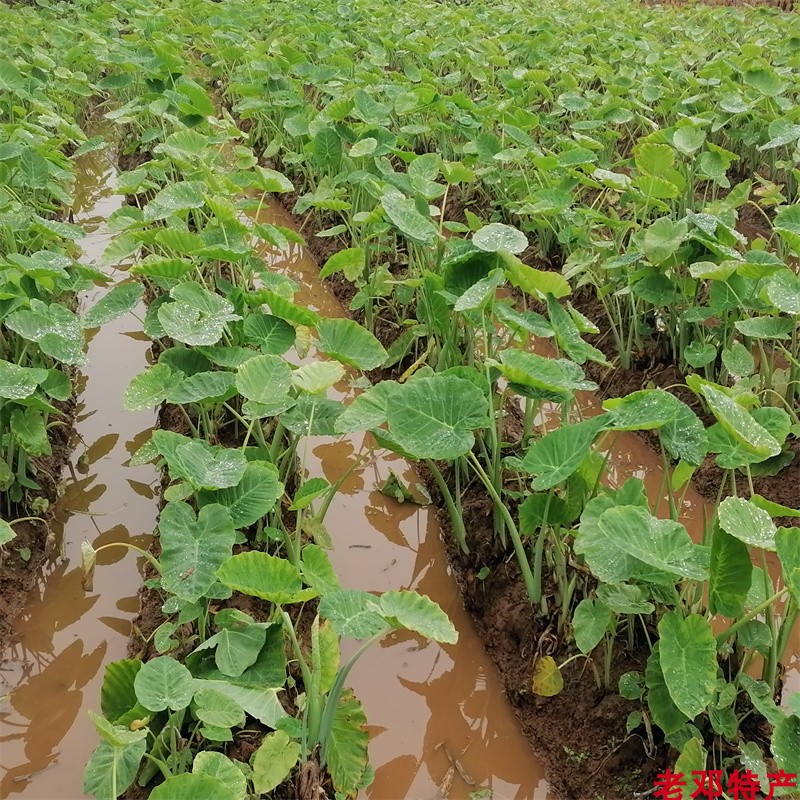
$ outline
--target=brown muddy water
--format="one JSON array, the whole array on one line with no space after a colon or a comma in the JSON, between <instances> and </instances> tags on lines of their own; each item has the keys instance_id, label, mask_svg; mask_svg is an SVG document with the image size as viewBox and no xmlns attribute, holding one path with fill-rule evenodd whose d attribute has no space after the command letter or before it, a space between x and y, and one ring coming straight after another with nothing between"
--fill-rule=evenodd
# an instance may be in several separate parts
<instances>
[{"instance_id":1,"label":"brown muddy water","mask_svg":"<svg viewBox=\"0 0 800 800\"><path fill-rule=\"evenodd\" d=\"M44 567L26 609L17 622L17 637L3 654L0 667L0 797L33 800L71 800L82 797L82 770L98 740L86 711L98 709L104 663L124 657L132 620L138 609L137 592L142 580L134 556L127 549L113 548L99 554L93 593L85 593L81 587L80 544L85 538L97 546L115 541L128 541L145 547L156 522L157 505L154 493L156 470L150 465L133 468L124 464L156 420L154 412L130 413L122 410L122 394L130 379L144 367L149 342L134 332L142 326L129 315L89 333L87 353L90 363L79 377L75 448L64 479L65 493L57 507L55 531L61 542L63 555ZM80 243L87 263L100 256L110 239L103 222L123 201L114 192L114 173L106 153L96 152L79 159L73 209L76 221L89 233ZM81 299L84 308L97 300L115 283L126 278L124 271L114 270L108 288L98 288Z\"/></svg>"}]
</instances>

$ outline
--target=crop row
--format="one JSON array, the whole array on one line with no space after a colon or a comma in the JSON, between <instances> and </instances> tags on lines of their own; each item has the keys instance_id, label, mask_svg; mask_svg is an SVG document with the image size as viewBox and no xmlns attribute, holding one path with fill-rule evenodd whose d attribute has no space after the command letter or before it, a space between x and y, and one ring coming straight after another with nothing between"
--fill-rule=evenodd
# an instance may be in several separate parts
<instances>
[{"instance_id":1,"label":"crop row","mask_svg":"<svg viewBox=\"0 0 800 800\"><path fill-rule=\"evenodd\" d=\"M675 12L632 8L624 3L556 7L534 17L514 6L319 4L312 21L298 5L201 2L164 3L157 21L144 1L122 16L130 36L87 39L100 74L91 86L106 95L129 168L117 184L130 202L108 220L117 237L102 258L106 265L132 258L132 281L116 287L92 311L99 321L125 313L147 296L144 332L154 340L159 360L132 381L123 403L132 410L163 404L175 410L133 461L159 460L167 478L148 586L161 592L165 620L148 641L149 659L115 662L107 670L97 727L103 741L86 770L86 789L99 798L120 796L137 777L141 786L162 775L152 797L238 797L267 793L286 781L351 794L370 781L362 711L344 684L353 661L339 665L339 636L373 641L400 626L446 642L457 634L436 605L413 592L389 592L381 597L341 589L328 559L325 513L340 484L305 476L302 438L369 431L378 445L424 465L450 522L456 551L489 582L511 554L528 599L557 644L531 655L532 690L545 697L560 693L570 665L585 660L600 689L631 701L626 734L641 737L646 755L678 751L677 771L732 768L798 772L800 715L796 696L780 708L781 664L800 609L800 549L795 510L755 492L753 480L788 467L797 436L798 278L796 68L798 43L775 12L693 11L695 39L675 31ZM300 303L292 280L264 268L263 248L286 249L296 233L258 220L269 195L293 192L318 241L335 243L320 275L339 279L359 321L324 318ZM646 388L606 402L600 415L582 420L575 393L598 388L584 374L586 362L627 368L638 351L679 368L693 404L662 388ZM610 488L600 439L631 431L648 431L662 452L669 516L656 516L638 478ZM678 517L692 474L710 458L723 474L713 514L695 543ZM246 719L259 720L265 737L249 764L227 757ZM482 530L465 525L466 507L477 492L490 498L491 526ZM328 393L346 375L364 390L347 406ZM741 233L746 208L765 222L756 238ZM620 650L643 666L616 676L611 669ZM79 6L108 20L121 10L89 3ZM555 358L532 352L541 338L553 341ZM241 610L243 595L260 599L257 614ZM760 722L770 723L769 750L760 746ZM85 546L85 570L90 577L96 551ZM543 418L556 412L561 424L548 432ZM604 329L613 341L587 341ZM762 658L761 681L749 674Z\"/></svg>"}]
</instances>

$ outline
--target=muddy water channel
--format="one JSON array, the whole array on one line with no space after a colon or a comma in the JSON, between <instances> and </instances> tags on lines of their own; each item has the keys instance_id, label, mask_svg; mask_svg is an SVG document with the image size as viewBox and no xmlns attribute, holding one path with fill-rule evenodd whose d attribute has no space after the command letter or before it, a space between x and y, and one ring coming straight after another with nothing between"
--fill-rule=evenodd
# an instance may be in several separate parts
<instances>
[{"instance_id":1,"label":"muddy water channel","mask_svg":"<svg viewBox=\"0 0 800 800\"><path fill-rule=\"evenodd\" d=\"M133 556L126 548L112 548L101 552L93 592L85 593L81 587L80 544L85 538L96 546L125 540L145 547L156 522L155 470L151 465L133 468L125 464L155 420L155 413L131 413L122 411L122 394L130 379L144 367L149 342L136 333L137 321L128 315L88 334L87 354L91 364L79 375L75 449L63 478L65 492L56 509L55 531L63 553L43 569L37 588L17 624L17 636L3 655L0 676L0 797L36 800L69 800L82 797L82 770L98 739L86 711L99 709L99 695L104 663L124 657L132 620L139 606L136 594L142 579ZM95 153L80 158L74 205L75 219L89 234L80 243L87 263L99 257L110 240L103 221L123 202L114 192L114 174L106 153ZM109 287L99 288L81 298L83 306L91 305L126 274L113 270Z\"/></svg>"}]
</instances>

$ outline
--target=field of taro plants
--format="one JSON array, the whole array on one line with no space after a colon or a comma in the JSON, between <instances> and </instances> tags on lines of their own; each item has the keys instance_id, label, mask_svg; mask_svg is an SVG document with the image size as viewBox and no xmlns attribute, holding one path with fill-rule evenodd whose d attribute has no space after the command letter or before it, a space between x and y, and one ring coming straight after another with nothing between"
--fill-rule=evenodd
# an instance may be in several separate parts
<instances>
[{"instance_id":1,"label":"field of taro plants","mask_svg":"<svg viewBox=\"0 0 800 800\"><path fill-rule=\"evenodd\" d=\"M124 315L152 343L150 362L109 404L124 412L158 408L158 425L129 459L160 470L159 521L144 559L140 615L131 635L130 658L107 663L93 718L97 745L70 797L211 800L368 797L371 780L368 721L347 679L359 657L397 630L452 644L459 634L437 602L402 587L378 595L344 586L328 557L340 533L325 516L349 474L310 478L306 442L367 431L370 446L414 462L442 523L453 582L487 648L554 798L589 800L649 796L660 773L720 772L720 786L745 773L760 782L762 792L701 797L797 797L788 776L800 772L800 695L797 677L800 578L800 16L771 8L639 5L628 0L434 2L238 0L40 0L0 6L0 557L0 635L8 639L42 563L60 557L49 522L58 504L88 333ZM84 231L71 212L77 163L92 151L110 159L124 203L104 222L113 236L94 264L77 262ZM319 264L317 280L344 303L348 315L330 319L303 298L305 287L271 267L275 255L303 245ZM647 474L618 481L612 453L638 437L654 454ZM84 589L91 593L100 550L128 544L85 542L81 553ZM701 524L687 527L684 511L689 490L706 499ZM78 295L108 281L111 268L126 275L88 308ZM291 228L264 214L278 202L294 217ZM397 480L386 490L413 503L412 490Z\"/></svg>"}]
</instances>

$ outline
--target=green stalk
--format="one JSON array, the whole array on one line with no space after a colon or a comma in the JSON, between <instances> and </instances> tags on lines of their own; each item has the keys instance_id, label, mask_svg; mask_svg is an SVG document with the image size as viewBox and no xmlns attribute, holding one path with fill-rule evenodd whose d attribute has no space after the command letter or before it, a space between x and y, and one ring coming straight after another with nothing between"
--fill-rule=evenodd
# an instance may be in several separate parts
<instances>
[{"instance_id":1,"label":"green stalk","mask_svg":"<svg viewBox=\"0 0 800 800\"><path fill-rule=\"evenodd\" d=\"M457 543L464 554L470 553L466 541L466 532L463 520L456 506L451 493L438 467L432 459L425 459L425 462L432 474L442 496L449 514L453 528L453 532Z\"/></svg>"},{"instance_id":2,"label":"green stalk","mask_svg":"<svg viewBox=\"0 0 800 800\"><path fill-rule=\"evenodd\" d=\"M768 609L786 593L787 589L784 588L777 592L732 624L725 630L716 636L716 640L718 647L720 646L742 627L757 616Z\"/></svg>"}]
</instances>

